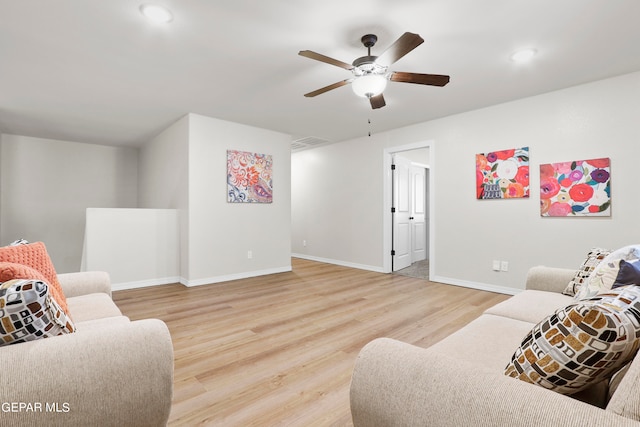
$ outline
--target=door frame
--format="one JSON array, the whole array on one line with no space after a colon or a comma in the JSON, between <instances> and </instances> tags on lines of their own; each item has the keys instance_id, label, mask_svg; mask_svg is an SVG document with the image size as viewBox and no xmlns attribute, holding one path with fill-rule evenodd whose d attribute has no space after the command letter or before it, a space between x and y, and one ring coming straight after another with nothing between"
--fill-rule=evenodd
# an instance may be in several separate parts
<instances>
[{"instance_id":1,"label":"door frame","mask_svg":"<svg viewBox=\"0 0 640 427\"><path fill-rule=\"evenodd\" d=\"M430 281L435 269L435 253L434 249L435 237L435 211L434 207L435 193L435 141L431 140L418 142L404 145L385 148L383 155L383 252L383 273L391 273L392 259L391 251L392 245L392 215L391 211L392 203L392 172L391 167L393 154L406 151L423 148L429 148L429 154L428 206L429 212L429 249L428 253L429 267L429 277Z\"/></svg>"}]
</instances>

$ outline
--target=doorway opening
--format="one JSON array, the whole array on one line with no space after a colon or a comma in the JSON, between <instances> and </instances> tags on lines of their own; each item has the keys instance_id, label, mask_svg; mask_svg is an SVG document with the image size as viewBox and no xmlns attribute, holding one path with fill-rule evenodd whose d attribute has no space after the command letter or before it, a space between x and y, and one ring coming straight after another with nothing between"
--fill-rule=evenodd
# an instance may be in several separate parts
<instances>
[{"instance_id":1,"label":"doorway opening","mask_svg":"<svg viewBox=\"0 0 640 427\"><path fill-rule=\"evenodd\" d=\"M433 268L434 256L433 250L434 232L433 204L434 192L433 178L434 174L434 141L427 141L386 149L384 157L385 178L384 199L384 272L428 279Z\"/></svg>"}]
</instances>

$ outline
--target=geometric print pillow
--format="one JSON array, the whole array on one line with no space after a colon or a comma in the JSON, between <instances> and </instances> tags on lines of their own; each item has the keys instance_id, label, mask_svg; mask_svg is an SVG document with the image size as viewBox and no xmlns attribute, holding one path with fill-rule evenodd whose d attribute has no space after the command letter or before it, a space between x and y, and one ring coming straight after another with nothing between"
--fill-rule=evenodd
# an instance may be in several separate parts
<instances>
[{"instance_id":1,"label":"geometric print pillow","mask_svg":"<svg viewBox=\"0 0 640 427\"><path fill-rule=\"evenodd\" d=\"M601 261L611 253L610 250L599 248L593 248L588 253L586 258L562 293L569 296L574 296L578 293L582 286L586 284L591 274Z\"/></svg>"},{"instance_id":2,"label":"geometric print pillow","mask_svg":"<svg viewBox=\"0 0 640 427\"><path fill-rule=\"evenodd\" d=\"M50 297L47 284L42 281L17 279L5 282L0 285L0 346L18 343L75 332L74 325L54 299Z\"/></svg>"},{"instance_id":3,"label":"geometric print pillow","mask_svg":"<svg viewBox=\"0 0 640 427\"><path fill-rule=\"evenodd\" d=\"M613 375L619 369L633 359L640 345L640 286L631 285L614 289L590 299L578 301L558 310L536 325L523 340L505 369L505 375L519 379L564 394L572 394Z\"/></svg>"}]
</instances>

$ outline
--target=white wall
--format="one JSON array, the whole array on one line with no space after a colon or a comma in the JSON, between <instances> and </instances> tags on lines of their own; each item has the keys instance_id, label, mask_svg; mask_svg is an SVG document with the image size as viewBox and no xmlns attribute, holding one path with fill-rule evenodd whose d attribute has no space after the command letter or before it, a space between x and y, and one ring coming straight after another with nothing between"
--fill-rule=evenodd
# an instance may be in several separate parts
<instances>
[{"instance_id":1,"label":"white wall","mask_svg":"<svg viewBox=\"0 0 640 427\"><path fill-rule=\"evenodd\" d=\"M181 223L181 281L187 285L204 284L291 270L291 179L290 136L266 130L193 114L188 114L140 149L139 176L140 207L160 209L174 208L179 210ZM228 149L240 150L273 155L273 202L269 204L227 204L226 153ZM248 259L247 252L252 250L252 259Z\"/></svg>"},{"instance_id":2,"label":"white wall","mask_svg":"<svg viewBox=\"0 0 640 427\"><path fill-rule=\"evenodd\" d=\"M189 225L188 221L189 165L188 159L189 151L189 115L185 115L150 141L140 148L138 167L138 207L142 208L163 209L178 209L180 228L180 275L185 278L189 277L188 262L189 253L188 248Z\"/></svg>"},{"instance_id":3,"label":"white wall","mask_svg":"<svg viewBox=\"0 0 640 427\"><path fill-rule=\"evenodd\" d=\"M417 163L424 166L429 166L430 158L429 148L419 148L421 149L416 149L405 151L400 152L397 154L407 159L413 163Z\"/></svg>"},{"instance_id":4,"label":"white wall","mask_svg":"<svg viewBox=\"0 0 640 427\"><path fill-rule=\"evenodd\" d=\"M296 153L292 157L292 172L295 177L292 187L292 251L296 253L381 269L383 262L383 229L382 218L383 152L387 148L432 140L432 179L434 183L434 208L435 240L431 251L436 260L431 266L438 281L471 286L488 286L507 291L523 288L526 271L532 266L540 264L563 267L577 268L589 248L596 246L614 248L640 241L636 218L640 203L637 193L637 163L640 156L640 123L636 117L640 107L640 72L542 95L357 139ZM610 156L612 180L612 218L541 218L539 214L539 164L593 158ZM529 199L505 200L475 200L475 153L530 146L531 195ZM492 259L509 260L509 271L497 273L491 270Z\"/></svg>"},{"instance_id":5,"label":"white wall","mask_svg":"<svg viewBox=\"0 0 640 427\"><path fill-rule=\"evenodd\" d=\"M1 187L0 244L5 245L18 238L45 242L57 271L61 273L80 270L85 226L85 209L91 207L135 207L137 196L137 149L121 148L4 134L0 138L0 183Z\"/></svg>"},{"instance_id":6,"label":"white wall","mask_svg":"<svg viewBox=\"0 0 640 427\"><path fill-rule=\"evenodd\" d=\"M291 177L290 136L266 130L202 116L190 113L189 120L189 284L207 283L291 270ZM273 202L269 204L235 204L227 202L226 165L226 153L228 149L247 151L273 155ZM250 249L253 259L248 259L247 254Z\"/></svg>"},{"instance_id":7,"label":"white wall","mask_svg":"<svg viewBox=\"0 0 640 427\"><path fill-rule=\"evenodd\" d=\"M87 271L105 271L109 273L113 290L172 283L180 281L179 256L179 226L177 209L132 209L88 208L86 215L86 239L84 263Z\"/></svg>"}]
</instances>

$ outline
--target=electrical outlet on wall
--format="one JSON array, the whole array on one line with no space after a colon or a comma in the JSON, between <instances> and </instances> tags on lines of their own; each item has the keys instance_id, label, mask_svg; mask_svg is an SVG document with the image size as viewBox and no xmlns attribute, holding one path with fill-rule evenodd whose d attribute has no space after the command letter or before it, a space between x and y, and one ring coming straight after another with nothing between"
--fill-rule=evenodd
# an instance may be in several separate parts
<instances>
[{"instance_id":1,"label":"electrical outlet on wall","mask_svg":"<svg viewBox=\"0 0 640 427\"><path fill-rule=\"evenodd\" d=\"M247 258L250 259L254 258L253 257L252 251L250 249L247 254Z\"/></svg>"},{"instance_id":2,"label":"electrical outlet on wall","mask_svg":"<svg viewBox=\"0 0 640 427\"><path fill-rule=\"evenodd\" d=\"M500 271L501 265L500 261L498 260L493 260L492 265L492 269L495 271Z\"/></svg>"},{"instance_id":3,"label":"electrical outlet on wall","mask_svg":"<svg viewBox=\"0 0 640 427\"><path fill-rule=\"evenodd\" d=\"M303 242L303 247L306 247L307 246L307 242L308 241L304 240L303 240L302 244Z\"/></svg>"},{"instance_id":4,"label":"electrical outlet on wall","mask_svg":"<svg viewBox=\"0 0 640 427\"><path fill-rule=\"evenodd\" d=\"M507 273L509 265L508 261L501 261L500 270Z\"/></svg>"}]
</instances>

